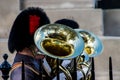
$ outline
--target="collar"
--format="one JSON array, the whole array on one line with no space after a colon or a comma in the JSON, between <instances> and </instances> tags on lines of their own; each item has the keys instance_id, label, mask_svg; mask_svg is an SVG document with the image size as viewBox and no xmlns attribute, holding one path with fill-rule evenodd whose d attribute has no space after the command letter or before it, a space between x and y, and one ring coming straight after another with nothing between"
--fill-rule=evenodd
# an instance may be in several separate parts
<instances>
[{"instance_id":1,"label":"collar","mask_svg":"<svg viewBox=\"0 0 120 80\"><path fill-rule=\"evenodd\" d=\"M14 63L19 62L21 62L23 59L24 63L29 64L36 59L34 59L34 58L30 56L17 53L14 60Z\"/></svg>"}]
</instances>

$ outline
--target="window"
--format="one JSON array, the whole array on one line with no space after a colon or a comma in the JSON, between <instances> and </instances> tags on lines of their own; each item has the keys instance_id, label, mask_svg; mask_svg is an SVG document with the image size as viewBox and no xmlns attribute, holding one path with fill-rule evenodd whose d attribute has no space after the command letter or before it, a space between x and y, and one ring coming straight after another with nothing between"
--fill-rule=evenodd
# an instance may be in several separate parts
<instances>
[{"instance_id":1,"label":"window","mask_svg":"<svg viewBox=\"0 0 120 80\"><path fill-rule=\"evenodd\" d=\"M120 9L120 0L96 0L96 5L97 3L96 8L109 9L118 9L116 8Z\"/></svg>"}]
</instances>

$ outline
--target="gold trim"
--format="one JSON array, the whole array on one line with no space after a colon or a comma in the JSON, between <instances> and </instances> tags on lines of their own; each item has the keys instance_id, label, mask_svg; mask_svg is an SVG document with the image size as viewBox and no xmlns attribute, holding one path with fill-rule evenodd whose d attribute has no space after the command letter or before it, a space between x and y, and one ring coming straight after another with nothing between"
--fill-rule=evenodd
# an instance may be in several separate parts
<instances>
[{"instance_id":1,"label":"gold trim","mask_svg":"<svg viewBox=\"0 0 120 80\"><path fill-rule=\"evenodd\" d=\"M11 68L10 73L17 68L22 66L22 62L18 62L14 64L13 63L12 70ZM36 74L39 75L39 72L36 71L31 67L25 64L25 68L26 67L32 71Z\"/></svg>"}]
</instances>

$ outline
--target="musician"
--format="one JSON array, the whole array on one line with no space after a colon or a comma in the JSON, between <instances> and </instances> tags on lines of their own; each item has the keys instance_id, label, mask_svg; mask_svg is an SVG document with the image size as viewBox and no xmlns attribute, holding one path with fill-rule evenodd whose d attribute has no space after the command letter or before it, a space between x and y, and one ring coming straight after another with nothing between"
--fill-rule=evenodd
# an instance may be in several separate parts
<instances>
[{"instance_id":1,"label":"musician","mask_svg":"<svg viewBox=\"0 0 120 80\"><path fill-rule=\"evenodd\" d=\"M72 28L73 29L78 29L79 27L79 23L78 25L77 21L71 19L63 18L64 19L60 19L54 22L54 23L61 24L65 25ZM71 61L69 60L64 60L62 64L62 66L66 67Z\"/></svg>"},{"instance_id":2,"label":"musician","mask_svg":"<svg viewBox=\"0 0 120 80\"><path fill-rule=\"evenodd\" d=\"M24 61L25 65L24 63L25 69L24 67L25 71L25 79L23 80L40 80L39 73L40 70L39 69L40 65L39 67L39 59L43 59L44 57L44 55L36 54L38 50L35 45L34 42L34 33L39 27L43 25L51 23L50 22L50 21L47 15L43 9L36 7L30 7L26 9L25 9L22 11L20 13L16 18L13 24L9 35L8 44L8 48L11 53L16 53L13 64L12 65L11 73L10 76L10 80L22 80L22 63L20 62Z\"/></svg>"},{"instance_id":3,"label":"musician","mask_svg":"<svg viewBox=\"0 0 120 80\"><path fill-rule=\"evenodd\" d=\"M80 28L80 27L77 21L71 19L63 18L64 19L60 19L54 22L54 23L61 24L68 26L73 29L77 29ZM77 78L75 79L80 80L84 77L82 76L84 76L82 72L78 70L76 72ZM63 60L62 65L62 66L67 68L67 67L71 62L71 60ZM60 73L60 74L61 79L59 80L65 80L65 75L62 73ZM71 74L74 79L75 77L75 73L70 71ZM87 71L87 68L83 68L83 70L86 74ZM72 64L73 66L75 65L78 66L76 64ZM56 80L56 76L55 78L52 80ZM83 54L83 56L84 56L84 55Z\"/></svg>"},{"instance_id":4,"label":"musician","mask_svg":"<svg viewBox=\"0 0 120 80\"><path fill-rule=\"evenodd\" d=\"M61 24L71 27L73 29L78 29L79 27L79 25L77 21L71 19L63 18L64 19L60 19L54 22L55 23Z\"/></svg>"}]
</instances>

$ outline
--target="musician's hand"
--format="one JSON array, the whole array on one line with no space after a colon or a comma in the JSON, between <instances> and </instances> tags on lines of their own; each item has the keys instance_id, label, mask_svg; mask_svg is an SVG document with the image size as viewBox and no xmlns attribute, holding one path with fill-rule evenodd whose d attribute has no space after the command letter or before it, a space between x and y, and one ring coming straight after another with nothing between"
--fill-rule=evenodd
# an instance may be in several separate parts
<instances>
[{"instance_id":1,"label":"musician's hand","mask_svg":"<svg viewBox=\"0 0 120 80\"><path fill-rule=\"evenodd\" d=\"M38 54L34 57L37 59L42 59L46 56L42 54Z\"/></svg>"}]
</instances>

